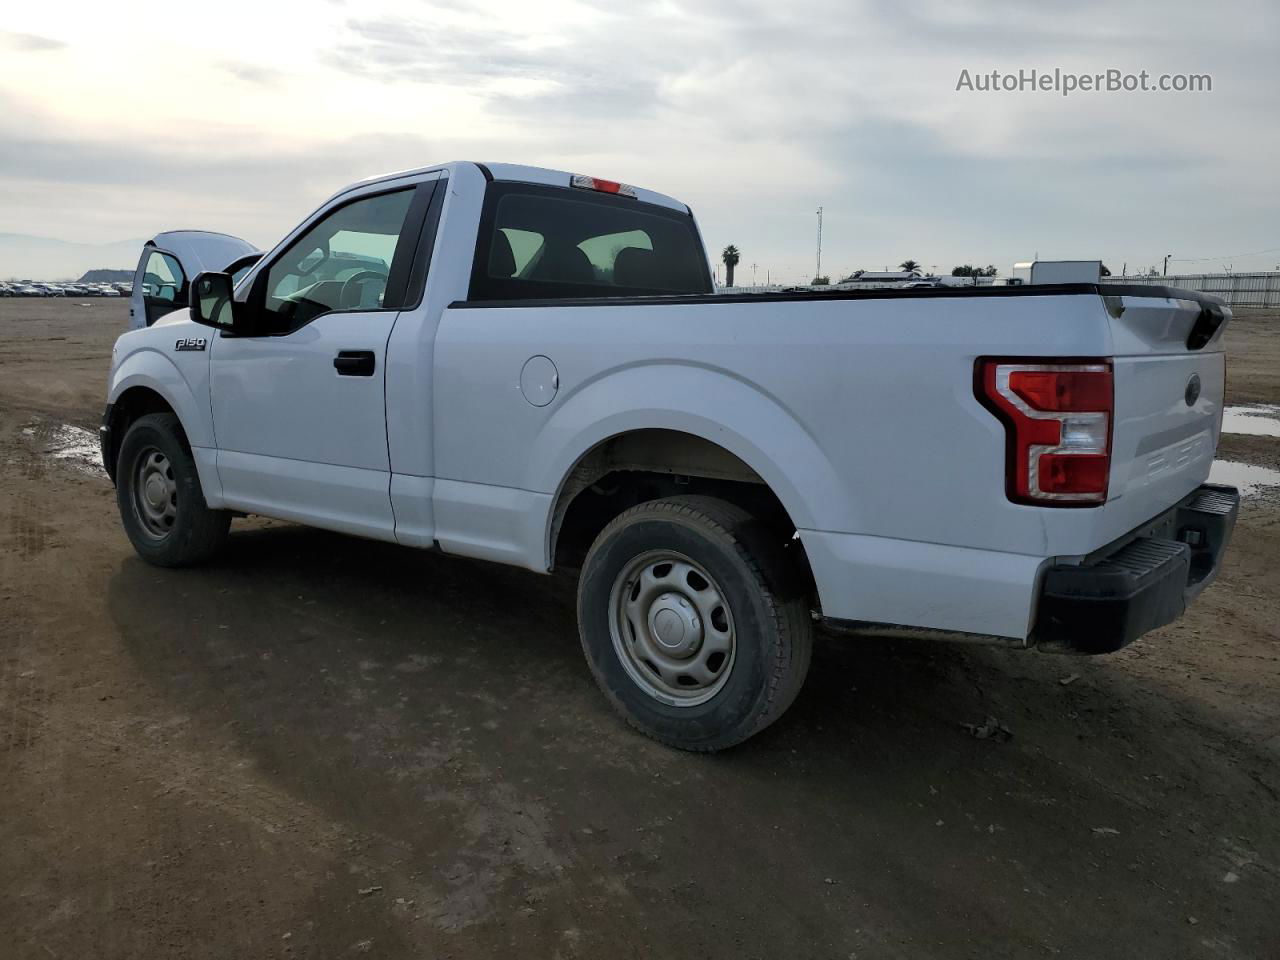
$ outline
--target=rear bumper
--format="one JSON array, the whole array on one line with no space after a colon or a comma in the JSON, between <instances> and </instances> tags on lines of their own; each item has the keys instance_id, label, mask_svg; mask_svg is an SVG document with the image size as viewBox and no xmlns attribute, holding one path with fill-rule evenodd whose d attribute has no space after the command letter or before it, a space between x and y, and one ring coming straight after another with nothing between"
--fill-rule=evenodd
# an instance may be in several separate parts
<instances>
[{"instance_id":1,"label":"rear bumper","mask_svg":"<svg viewBox=\"0 0 1280 960\"><path fill-rule=\"evenodd\" d=\"M1031 643L1043 650L1090 654L1115 652L1145 633L1176 620L1196 596L1216 577L1239 511L1239 493L1233 486L1204 485L1121 541L1111 544L1075 565L1055 564L1044 571Z\"/></svg>"}]
</instances>

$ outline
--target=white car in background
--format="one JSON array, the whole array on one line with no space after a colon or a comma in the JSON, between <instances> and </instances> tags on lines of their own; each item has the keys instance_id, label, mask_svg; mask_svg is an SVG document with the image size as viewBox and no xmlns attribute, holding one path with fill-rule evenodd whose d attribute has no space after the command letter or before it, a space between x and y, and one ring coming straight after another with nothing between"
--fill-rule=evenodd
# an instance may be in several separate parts
<instances>
[{"instance_id":1,"label":"white car in background","mask_svg":"<svg viewBox=\"0 0 1280 960\"><path fill-rule=\"evenodd\" d=\"M204 271L228 272L234 275L244 272L260 258L262 252L245 240L225 234L194 230L161 232L145 244L134 274L130 297L129 325L132 330L151 326L159 317L171 311L188 306L189 284L193 277Z\"/></svg>"}]
</instances>

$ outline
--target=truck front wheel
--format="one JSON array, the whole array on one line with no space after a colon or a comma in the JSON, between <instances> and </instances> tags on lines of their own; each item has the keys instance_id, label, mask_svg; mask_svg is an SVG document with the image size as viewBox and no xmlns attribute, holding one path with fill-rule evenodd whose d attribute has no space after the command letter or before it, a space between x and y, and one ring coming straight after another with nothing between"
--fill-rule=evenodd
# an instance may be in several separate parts
<instances>
[{"instance_id":1,"label":"truck front wheel","mask_svg":"<svg viewBox=\"0 0 1280 960\"><path fill-rule=\"evenodd\" d=\"M166 413L146 414L131 424L120 445L117 466L117 501L125 530L139 557L152 564L165 567L192 566L211 558L226 540L231 518L228 512L212 510L206 504L196 467L177 416Z\"/></svg>"},{"instance_id":2,"label":"truck front wheel","mask_svg":"<svg viewBox=\"0 0 1280 960\"><path fill-rule=\"evenodd\" d=\"M645 502L620 514L597 537L584 563L578 591L578 614L582 643L594 677L607 697L631 725L654 739L677 748L699 751L723 750L748 738L778 718L797 696L807 671L812 647L812 623L804 593L793 588L777 538L740 507L712 497L688 496Z\"/></svg>"}]
</instances>

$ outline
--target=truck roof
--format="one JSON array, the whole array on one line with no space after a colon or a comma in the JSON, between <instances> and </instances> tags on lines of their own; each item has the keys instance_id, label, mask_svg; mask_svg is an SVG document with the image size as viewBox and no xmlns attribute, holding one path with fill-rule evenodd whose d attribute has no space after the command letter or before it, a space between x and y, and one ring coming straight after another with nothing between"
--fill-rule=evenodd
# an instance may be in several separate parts
<instances>
[{"instance_id":1,"label":"truck roof","mask_svg":"<svg viewBox=\"0 0 1280 960\"><path fill-rule=\"evenodd\" d=\"M226 234L203 230L171 230L156 234L144 247L156 247L171 253L177 257L190 277L203 270L219 270L246 254L257 252L258 248L241 238Z\"/></svg>"},{"instance_id":2,"label":"truck roof","mask_svg":"<svg viewBox=\"0 0 1280 960\"><path fill-rule=\"evenodd\" d=\"M398 179L418 174L439 171L449 173L461 167L478 168L487 179L508 182L520 182L565 187L570 187L572 177L576 175L571 172L510 163L485 163L469 161L454 161L445 163L399 171L362 179L338 192L335 197L357 186ZM687 213L691 212L687 205L670 196L640 187L633 187L636 199Z\"/></svg>"}]
</instances>

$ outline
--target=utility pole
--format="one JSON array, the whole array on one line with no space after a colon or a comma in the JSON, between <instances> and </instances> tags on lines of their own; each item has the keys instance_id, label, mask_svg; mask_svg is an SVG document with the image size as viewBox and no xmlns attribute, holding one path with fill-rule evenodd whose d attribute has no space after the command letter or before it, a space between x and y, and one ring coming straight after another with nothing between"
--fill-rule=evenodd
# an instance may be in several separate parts
<instances>
[{"instance_id":1,"label":"utility pole","mask_svg":"<svg viewBox=\"0 0 1280 960\"><path fill-rule=\"evenodd\" d=\"M1163 276L1167 276L1167 272L1168 262L1171 257L1171 253L1165 255L1164 259Z\"/></svg>"},{"instance_id":2,"label":"utility pole","mask_svg":"<svg viewBox=\"0 0 1280 960\"><path fill-rule=\"evenodd\" d=\"M821 276L822 231L823 208L820 205L817 210L817 253L815 278Z\"/></svg>"}]
</instances>

